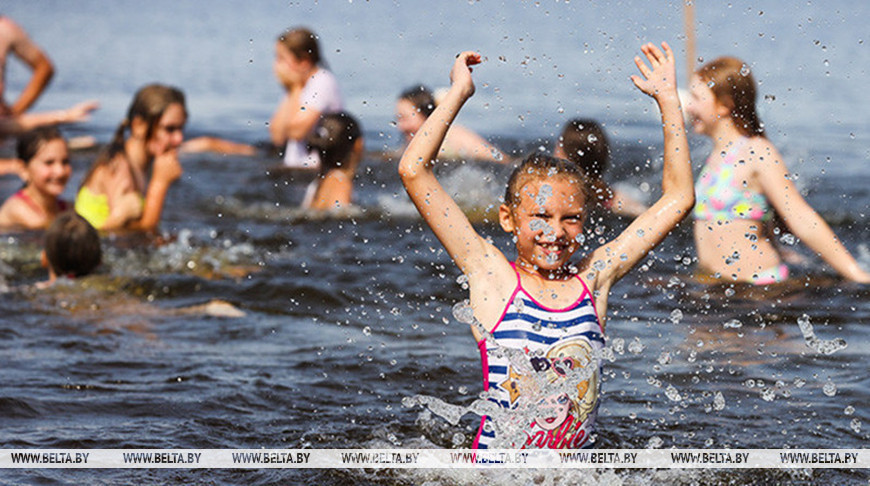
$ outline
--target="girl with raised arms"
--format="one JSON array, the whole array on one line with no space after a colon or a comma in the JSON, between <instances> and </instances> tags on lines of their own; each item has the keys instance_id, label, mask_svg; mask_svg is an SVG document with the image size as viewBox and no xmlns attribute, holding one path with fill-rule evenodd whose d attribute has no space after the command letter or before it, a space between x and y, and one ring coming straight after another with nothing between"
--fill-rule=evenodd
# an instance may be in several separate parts
<instances>
[{"instance_id":1,"label":"girl with raised arms","mask_svg":"<svg viewBox=\"0 0 870 486\"><path fill-rule=\"evenodd\" d=\"M450 91L412 139L399 164L400 175L414 205L468 280L473 321L472 332L480 348L486 394L493 407L482 420L474 447L508 447L575 448L590 447L598 401L599 354L604 345L603 328L610 288L649 252L686 216L695 202L688 148L676 85L674 57L669 45L662 43L663 51L649 43L641 47L648 63L635 57L640 76L631 76L636 87L656 100L662 115L664 143L663 195L651 208L639 216L620 236L572 264L571 257L583 244L583 226L587 202L586 175L571 162L536 153L525 159L510 177L503 204L499 208L499 225L515 237L517 257L513 263L495 246L480 235L433 175L433 164L446 133L463 104L475 93L470 67L481 62L479 54L462 52L452 67ZM540 413L546 405L552 412Z\"/></svg>"}]
</instances>

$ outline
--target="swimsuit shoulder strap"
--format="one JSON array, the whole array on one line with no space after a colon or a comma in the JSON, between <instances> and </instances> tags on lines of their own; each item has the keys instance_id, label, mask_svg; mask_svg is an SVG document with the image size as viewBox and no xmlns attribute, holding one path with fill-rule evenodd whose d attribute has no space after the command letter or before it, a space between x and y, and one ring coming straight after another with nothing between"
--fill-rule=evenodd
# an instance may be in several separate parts
<instances>
[{"instance_id":1,"label":"swimsuit shoulder strap","mask_svg":"<svg viewBox=\"0 0 870 486\"><path fill-rule=\"evenodd\" d=\"M33 210L40 213L44 213L44 210L35 203L26 193L23 188L19 190L12 196L21 200Z\"/></svg>"}]
</instances>

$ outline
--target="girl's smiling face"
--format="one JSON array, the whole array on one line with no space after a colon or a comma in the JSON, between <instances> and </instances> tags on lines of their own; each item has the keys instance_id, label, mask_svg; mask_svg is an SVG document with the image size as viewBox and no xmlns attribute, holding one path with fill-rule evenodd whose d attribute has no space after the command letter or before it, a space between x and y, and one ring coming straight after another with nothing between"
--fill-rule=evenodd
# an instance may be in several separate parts
<instances>
[{"instance_id":1,"label":"girl's smiling face","mask_svg":"<svg viewBox=\"0 0 870 486\"><path fill-rule=\"evenodd\" d=\"M176 149L182 144L184 137L184 128L186 123L187 117L184 107L178 103L172 103L167 107L155 126L154 126L148 142L148 150L152 156L157 156Z\"/></svg>"},{"instance_id":2,"label":"girl's smiling face","mask_svg":"<svg viewBox=\"0 0 870 486\"><path fill-rule=\"evenodd\" d=\"M66 142L62 139L51 139L45 143L27 163L26 168L27 183L41 193L54 198L61 196L72 173Z\"/></svg>"},{"instance_id":3,"label":"girl's smiling face","mask_svg":"<svg viewBox=\"0 0 870 486\"><path fill-rule=\"evenodd\" d=\"M502 204L500 211L500 219L503 229L514 234L518 253L517 264L527 271L541 274L550 279L558 274L567 275L570 258L580 246L578 236L582 234L584 215L584 196L576 181L569 177L542 178L537 176L522 186L519 192L519 203L512 208Z\"/></svg>"}]
</instances>

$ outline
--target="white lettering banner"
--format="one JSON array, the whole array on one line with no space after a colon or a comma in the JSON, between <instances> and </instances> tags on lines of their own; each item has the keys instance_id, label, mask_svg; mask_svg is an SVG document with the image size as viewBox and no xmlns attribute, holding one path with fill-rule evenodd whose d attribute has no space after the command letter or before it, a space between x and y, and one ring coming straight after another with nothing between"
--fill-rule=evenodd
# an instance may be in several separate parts
<instances>
[{"instance_id":1,"label":"white lettering banner","mask_svg":"<svg viewBox=\"0 0 870 486\"><path fill-rule=\"evenodd\" d=\"M603 449L567 451L533 450L403 449L89 449L0 449L0 468L36 469L41 468L251 468L386 469L419 468L559 468L568 469L601 468L833 468L863 469L870 468L870 451L862 449Z\"/></svg>"}]
</instances>

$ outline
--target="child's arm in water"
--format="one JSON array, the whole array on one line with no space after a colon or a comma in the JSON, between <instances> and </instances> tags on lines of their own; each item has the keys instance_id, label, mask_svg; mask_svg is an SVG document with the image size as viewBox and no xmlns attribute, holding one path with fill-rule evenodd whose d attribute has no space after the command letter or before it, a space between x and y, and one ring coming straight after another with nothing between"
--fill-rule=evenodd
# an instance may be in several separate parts
<instances>
[{"instance_id":1,"label":"child's arm in water","mask_svg":"<svg viewBox=\"0 0 870 486\"><path fill-rule=\"evenodd\" d=\"M485 325L496 321L498 308L506 293L504 287L515 285L516 277L504 255L476 232L457 204L438 182L433 173L433 165L448 129L462 106L473 94L475 89L471 76L471 66L481 62L480 56L472 52L464 52L456 58L451 74L451 86L443 101L427 119L406 148L399 165L399 172L407 192L423 218L460 269L468 277L471 303L476 317Z\"/></svg>"},{"instance_id":2,"label":"child's arm in water","mask_svg":"<svg viewBox=\"0 0 870 486\"><path fill-rule=\"evenodd\" d=\"M668 235L671 230L686 216L694 204L694 191L686 132L676 86L675 62L673 53L667 43L662 43L663 52L649 42L641 48L650 66L636 56L635 62L641 74L632 76L632 81L641 91L654 98L661 112L664 141L663 193L660 199L641 215L617 238L594 251L584 263L583 267L594 272L593 286L599 293L597 308L600 316L604 316L606 312L607 295L612 285L622 277Z\"/></svg>"}]
</instances>

